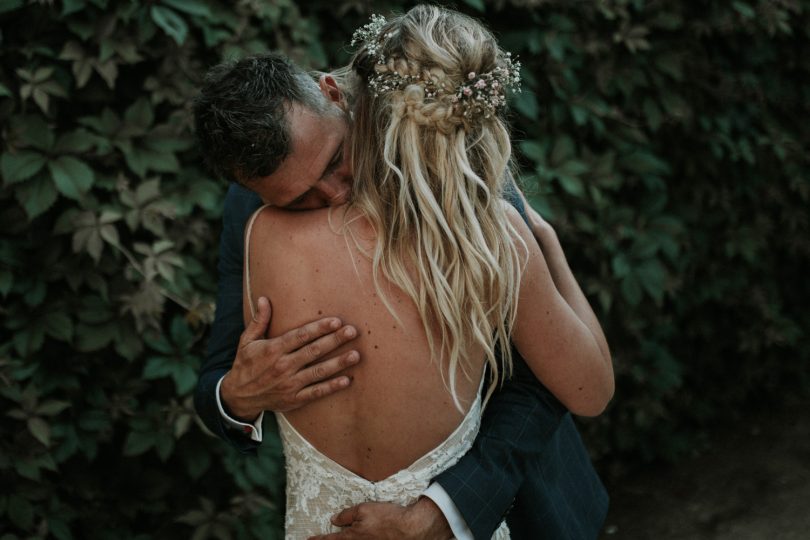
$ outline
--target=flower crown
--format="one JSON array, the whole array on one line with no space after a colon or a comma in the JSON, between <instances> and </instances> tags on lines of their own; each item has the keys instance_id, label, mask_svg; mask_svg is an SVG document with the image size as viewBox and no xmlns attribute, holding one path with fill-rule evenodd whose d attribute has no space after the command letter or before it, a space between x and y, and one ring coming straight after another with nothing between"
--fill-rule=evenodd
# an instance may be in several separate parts
<instances>
[{"instance_id":1,"label":"flower crown","mask_svg":"<svg viewBox=\"0 0 810 540\"><path fill-rule=\"evenodd\" d=\"M469 72L466 80L453 88L449 88L444 82L422 74L402 74L395 70L377 69L369 78L369 86L375 96L392 91L401 90L411 84L420 83L425 89L425 96L432 98L450 94L452 103L462 107L464 117L481 115L488 118L506 103L506 89L520 92L520 62L512 59L511 53L506 52L504 65L484 73ZM382 15L373 14L371 21L354 32L351 45L363 44L369 54L375 58L378 66L387 66L387 60L383 52L383 40L393 36L393 32L382 34L387 21Z\"/></svg>"}]
</instances>

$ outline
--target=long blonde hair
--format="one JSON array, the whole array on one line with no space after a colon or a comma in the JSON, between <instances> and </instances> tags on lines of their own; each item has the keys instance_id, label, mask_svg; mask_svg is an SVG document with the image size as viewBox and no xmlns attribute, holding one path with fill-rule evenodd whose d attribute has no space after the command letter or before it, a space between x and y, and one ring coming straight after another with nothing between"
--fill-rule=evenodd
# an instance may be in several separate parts
<instances>
[{"instance_id":1,"label":"long blonde hair","mask_svg":"<svg viewBox=\"0 0 810 540\"><path fill-rule=\"evenodd\" d=\"M363 44L350 63L350 87L353 121L351 152L355 183L350 205L366 218L377 235L372 254L374 282L381 299L386 300L379 283L380 274L412 298L422 319L432 356L443 360L442 376L458 408L462 409L456 393L456 376L472 377L471 363L464 353L474 342L484 349L491 376L487 399L499 381L511 374L511 350L509 338L516 311L521 265L516 243L520 240L507 218L501 195L510 170L511 146L507 125L499 114L466 114L453 95L470 73L487 73L504 64L505 56L491 33L475 20L457 12L434 6L418 6L386 23L377 42ZM381 72L413 82L380 92L368 86ZM387 308L396 316L394 308L386 301Z\"/></svg>"}]
</instances>

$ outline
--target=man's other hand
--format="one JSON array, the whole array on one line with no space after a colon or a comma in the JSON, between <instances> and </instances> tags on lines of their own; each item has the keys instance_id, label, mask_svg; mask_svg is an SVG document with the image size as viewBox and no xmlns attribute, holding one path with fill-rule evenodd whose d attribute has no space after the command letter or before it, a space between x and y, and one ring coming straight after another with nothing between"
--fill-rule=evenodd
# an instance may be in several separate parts
<instances>
[{"instance_id":1,"label":"man's other hand","mask_svg":"<svg viewBox=\"0 0 810 540\"><path fill-rule=\"evenodd\" d=\"M285 412L298 408L310 402L346 388L351 383L348 376L336 376L340 371L359 362L359 353L353 350L331 357L326 357L339 347L357 336L357 329L333 317L318 320L271 339L265 338L270 321L271 311L269 300L262 296L258 301L257 315L241 335L236 357L230 371L224 376L220 388L222 401L232 415L243 421L252 422L263 411Z\"/></svg>"},{"instance_id":2,"label":"man's other hand","mask_svg":"<svg viewBox=\"0 0 810 540\"><path fill-rule=\"evenodd\" d=\"M310 538L310 540L405 540L409 539L446 540L454 536L443 514L431 499L422 496L416 503L406 507L390 503L363 503L346 509L332 518L332 524L343 528L340 532Z\"/></svg>"}]
</instances>

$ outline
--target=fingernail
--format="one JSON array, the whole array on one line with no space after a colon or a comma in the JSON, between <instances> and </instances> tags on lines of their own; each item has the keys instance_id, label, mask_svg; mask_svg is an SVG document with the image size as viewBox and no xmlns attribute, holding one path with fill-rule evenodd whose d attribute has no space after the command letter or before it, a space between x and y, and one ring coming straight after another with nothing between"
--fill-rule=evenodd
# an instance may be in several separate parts
<instances>
[{"instance_id":1,"label":"fingernail","mask_svg":"<svg viewBox=\"0 0 810 540\"><path fill-rule=\"evenodd\" d=\"M359 354L357 351L353 351L349 353L348 358L349 363L357 363L359 360Z\"/></svg>"},{"instance_id":2,"label":"fingernail","mask_svg":"<svg viewBox=\"0 0 810 540\"><path fill-rule=\"evenodd\" d=\"M336 329L340 327L341 323L342 322L338 319L334 319L330 322L330 326L332 329Z\"/></svg>"},{"instance_id":3,"label":"fingernail","mask_svg":"<svg viewBox=\"0 0 810 540\"><path fill-rule=\"evenodd\" d=\"M344 335L349 338L353 338L356 334L356 330L352 327L347 327L345 331L344 330Z\"/></svg>"}]
</instances>

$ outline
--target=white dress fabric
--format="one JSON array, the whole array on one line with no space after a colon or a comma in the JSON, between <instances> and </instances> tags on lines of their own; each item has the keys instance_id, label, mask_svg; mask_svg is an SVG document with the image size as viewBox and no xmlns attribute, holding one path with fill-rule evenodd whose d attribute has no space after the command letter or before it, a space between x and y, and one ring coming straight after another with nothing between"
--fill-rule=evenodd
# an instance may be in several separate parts
<instances>
[{"instance_id":1,"label":"white dress fabric","mask_svg":"<svg viewBox=\"0 0 810 540\"><path fill-rule=\"evenodd\" d=\"M471 447L480 427L481 409L480 393L477 399L455 431L439 445L406 468L380 481L373 482L361 477L345 468L320 452L298 433L282 414L276 413L280 433L283 444L287 476L285 530L287 540L305 539L314 535L336 532L341 530L331 524L330 518L341 510L363 502L388 502L404 505L414 503L429 485L433 477L455 464ZM501 540L510 538L505 522L495 532L493 539Z\"/></svg>"}]
</instances>

